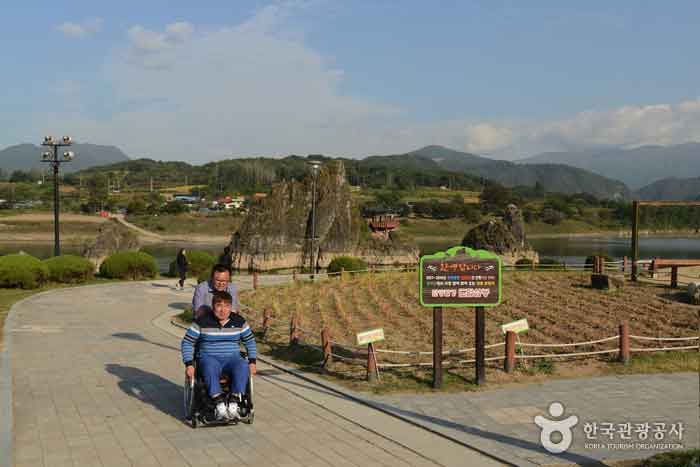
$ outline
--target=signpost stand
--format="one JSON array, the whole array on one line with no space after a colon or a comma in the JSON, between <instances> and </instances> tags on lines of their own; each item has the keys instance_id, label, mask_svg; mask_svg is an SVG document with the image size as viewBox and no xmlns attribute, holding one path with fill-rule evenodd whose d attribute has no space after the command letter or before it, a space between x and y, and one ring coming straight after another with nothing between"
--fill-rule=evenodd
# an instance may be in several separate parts
<instances>
[{"instance_id":1,"label":"signpost stand","mask_svg":"<svg viewBox=\"0 0 700 467\"><path fill-rule=\"evenodd\" d=\"M383 328L378 328L359 333L356 335L358 347L359 346L367 344L367 381L371 383L379 381L379 372L376 355L376 353L373 343L384 340L384 333Z\"/></svg>"},{"instance_id":2,"label":"signpost stand","mask_svg":"<svg viewBox=\"0 0 700 467\"><path fill-rule=\"evenodd\" d=\"M500 305L502 284L501 277L501 262L498 255L484 250L475 250L458 245L445 251L421 257L419 278L420 286L419 298L422 306L433 308L433 388L440 388L442 384L443 307L475 307L476 384L485 384L485 307L494 307Z\"/></svg>"},{"instance_id":3,"label":"signpost stand","mask_svg":"<svg viewBox=\"0 0 700 467\"><path fill-rule=\"evenodd\" d=\"M483 307L476 307L475 322L476 349L475 366L476 370L475 373L477 386L485 383L485 313Z\"/></svg>"},{"instance_id":4,"label":"signpost stand","mask_svg":"<svg viewBox=\"0 0 700 467\"><path fill-rule=\"evenodd\" d=\"M443 311L442 307L435 307L433 310L433 388L437 389L442 386L442 360L443 338Z\"/></svg>"}]
</instances>

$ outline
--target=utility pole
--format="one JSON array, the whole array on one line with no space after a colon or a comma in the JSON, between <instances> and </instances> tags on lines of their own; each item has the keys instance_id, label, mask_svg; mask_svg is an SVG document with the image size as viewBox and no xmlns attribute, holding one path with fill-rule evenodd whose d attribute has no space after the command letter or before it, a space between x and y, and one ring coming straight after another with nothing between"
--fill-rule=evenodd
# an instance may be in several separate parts
<instances>
[{"instance_id":1,"label":"utility pole","mask_svg":"<svg viewBox=\"0 0 700 467\"><path fill-rule=\"evenodd\" d=\"M316 233L315 229L316 223L315 219L316 201L316 183L321 164L321 161L309 161L312 172L312 205L311 228L312 232L311 239L311 274L310 279L314 282L315 276L316 265L314 261L315 251L315 245Z\"/></svg>"},{"instance_id":2,"label":"utility pole","mask_svg":"<svg viewBox=\"0 0 700 467\"><path fill-rule=\"evenodd\" d=\"M72 139L68 136L63 136L62 141L57 141L51 136L46 136L41 146L53 147L53 151L44 152L42 155L42 162L47 162L51 164L53 169L54 191L54 256L60 256L60 240L59 217L59 171L60 163L65 162L70 162L74 157L74 153L69 151L63 153L63 159L58 159L58 148L72 145Z\"/></svg>"},{"instance_id":3,"label":"utility pole","mask_svg":"<svg viewBox=\"0 0 700 467\"><path fill-rule=\"evenodd\" d=\"M153 192L153 177L150 177L150 192Z\"/></svg>"}]
</instances>

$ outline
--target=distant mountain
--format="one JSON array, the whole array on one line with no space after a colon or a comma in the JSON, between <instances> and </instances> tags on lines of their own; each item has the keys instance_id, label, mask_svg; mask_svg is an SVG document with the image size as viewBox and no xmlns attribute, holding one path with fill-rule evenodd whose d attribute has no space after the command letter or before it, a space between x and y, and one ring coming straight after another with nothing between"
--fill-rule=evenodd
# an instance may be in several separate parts
<instances>
[{"instance_id":1,"label":"distant mountain","mask_svg":"<svg viewBox=\"0 0 700 467\"><path fill-rule=\"evenodd\" d=\"M678 145L666 146L645 146L632 149L623 149L613 148L574 152L549 152L518 161L526 164L539 163L559 163L574 166L623 181L634 189L647 185L657 180L673 177L679 177L700 176L700 143L687 143Z\"/></svg>"},{"instance_id":2,"label":"distant mountain","mask_svg":"<svg viewBox=\"0 0 700 467\"><path fill-rule=\"evenodd\" d=\"M643 200L696 200L700 199L700 177L694 178L668 178L659 180L636 191L635 196Z\"/></svg>"},{"instance_id":3,"label":"distant mountain","mask_svg":"<svg viewBox=\"0 0 700 467\"><path fill-rule=\"evenodd\" d=\"M120 162L129 161L129 157L118 148L113 146L107 146L84 143L75 143L69 148L58 148L64 151L69 150L75 152L75 158L69 163L63 164L61 168L62 172L73 172L97 166ZM8 173L17 170L28 170L32 168L46 168L47 164L41 162L41 155L48 148L31 144L20 144L0 150L0 169Z\"/></svg>"},{"instance_id":4,"label":"distant mountain","mask_svg":"<svg viewBox=\"0 0 700 467\"><path fill-rule=\"evenodd\" d=\"M416 165L416 157L424 161L428 161L450 171L456 171L497 181L507 186L533 186L538 182L548 191L564 193L574 193L585 192L602 199L629 198L630 192L624 183L588 171L562 164L520 164L507 161L491 159L438 146L428 146L421 149L399 156L405 160L407 164Z\"/></svg>"}]
</instances>

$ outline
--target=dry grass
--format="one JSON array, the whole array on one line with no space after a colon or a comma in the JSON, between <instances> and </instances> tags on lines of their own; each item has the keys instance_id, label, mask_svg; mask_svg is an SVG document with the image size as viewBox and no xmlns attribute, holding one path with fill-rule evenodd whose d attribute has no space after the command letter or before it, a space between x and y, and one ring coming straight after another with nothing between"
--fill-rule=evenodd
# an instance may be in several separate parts
<instances>
[{"instance_id":1,"label":"dry grass","mask_svg":"<svg viewBox=\"0 0 700 467\"><path fill-rule=\"evenodd\" d=\"M621 321L629 321L631 334L653 337L698 336L698 308L683 302L681 295L666 288L647 284L628 284L624 290L613 293L595 290L588 286L589 276L583 273L509 272L504 275L504 300L501 306L487 310L486 344L504 341L499 325L527 317L531 330L521 337L523 343L569 343L593 340L616 335ZM325 325L329 328L335 342L354 345L356 333L376 327L384 327L386 339L378 348L420 351L430 351L432 344L432 312L418 304L417 273L388 273L377 275L359 275L349 278L242 293L242 301L256 309L271 308L276 319L266 339L279 357L293 359L301 356L286 354L291 314L297 312L301 315L302 339L317 346L320 342L320 331ZM569 360L556 359L523 364L514 374L506 374L499 370L500 361L490 363L489 380L497 384L544 379L552 377L590 376L612 372L697 371L698 361L697 354L673 353L635 356L631 365L626 367L612 362L616 354L606 357ZM474 346L473 313L470 309L446 309L444 313L444 349L452 350ZM414 389L427 386L430 379L430 368L423 370L385 372L385 379L392 382L387 388ZM457 365L446 374L446 384L463 389L471 385L472 365ZM330 372L342 379L354 380L363 377L361 366L334 363ZM379 353L380 362L417 362L418 356L404 357ZM617 342L613 342L574 349L580 351L616 348ZM320 360L319 354L305 352L302 359L308 364ZM503 356L503 347L487 350L487 356ZM649 347L650 343L634 341L632 347ZM454 360L474 358L469 354L449 358ZM259 315L248 317L259 327ZM525 348L528 353L542 353L539 349ZM421 356L420 361L429 363L431 356ZM553 351L572 352L571 348Z\"/></svg>"}]
</instances>

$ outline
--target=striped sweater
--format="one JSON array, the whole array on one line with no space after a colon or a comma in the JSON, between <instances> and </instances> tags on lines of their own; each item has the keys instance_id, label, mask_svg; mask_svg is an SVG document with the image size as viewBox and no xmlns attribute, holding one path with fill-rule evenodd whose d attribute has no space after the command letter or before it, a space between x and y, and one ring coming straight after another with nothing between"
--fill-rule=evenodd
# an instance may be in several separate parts
<instances>
[{"instance_id":1,"label":"striped sweater","mask_svg":"<svg viewBox=\"0 0 700 467\"><path fill-rule=\"evenodd\" d=\"M256 344L253 332L241 315L232 313L227 323L222 326L212 313L205 313L205 315L195 320L187 330L181 342L182 361L189 366L195 358L194 352L196 344L198 348L198 355L223 356L239 356L241 341L247 349L249 363L256 363Z\"/></svg>"}]
</instances>

